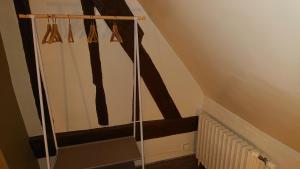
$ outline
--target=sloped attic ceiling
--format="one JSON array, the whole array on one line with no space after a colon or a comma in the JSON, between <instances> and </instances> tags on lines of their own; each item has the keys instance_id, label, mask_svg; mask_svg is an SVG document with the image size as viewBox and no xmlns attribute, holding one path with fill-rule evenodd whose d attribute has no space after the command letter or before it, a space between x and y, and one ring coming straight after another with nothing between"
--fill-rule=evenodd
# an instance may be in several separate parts
<instances>
[{"instance_id":1,"label":"sloped attic ceiling","mask_svg":"<svg viewBox=\"0 0 300 169\"><path fill-rule=\"evenodd\" d=\"M139 0L157 26L178 54L204 91L206 95L236 114L245 119L260 129L300 152L300 19L300 1L287 0L283 1L266 1L254 0L250 1L230 0L206 0L202 1L196 0Z\"/></svg>"}]
</instances>

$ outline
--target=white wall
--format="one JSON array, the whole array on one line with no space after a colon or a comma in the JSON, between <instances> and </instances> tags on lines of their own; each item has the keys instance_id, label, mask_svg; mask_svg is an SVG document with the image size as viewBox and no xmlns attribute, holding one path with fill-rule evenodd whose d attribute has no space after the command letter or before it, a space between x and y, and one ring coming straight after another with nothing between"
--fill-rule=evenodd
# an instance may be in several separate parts
<instances>
[{"instance_id":1,"label":"white wall","mask_svg":"<svg viewBox=\"0 0 300 169\"><path fill-rule=\"evenodd\" d=\"M198 82L205 94L263 131L290 146L300 151L300 106L299 102L300 98L300 27L299 16L300 0L252 0L248 1L236 0L139 0L154 22Z\"/></svg>"}]
</instances>

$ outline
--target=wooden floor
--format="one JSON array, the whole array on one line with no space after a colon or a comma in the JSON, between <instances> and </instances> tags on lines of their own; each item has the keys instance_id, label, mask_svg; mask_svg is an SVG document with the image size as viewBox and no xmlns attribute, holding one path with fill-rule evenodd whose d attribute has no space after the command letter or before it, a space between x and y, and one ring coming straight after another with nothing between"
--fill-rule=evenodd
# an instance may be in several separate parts
<instances>
[{"instance_id":1,"label":"wooden floor","mask_svg":"<svg viewBox=\"0 0 300 169\"><path fill-rule=\"evenodd\" d=\"M197 165L197 161L195 157L196 156L185 156L187 157L175 158L177 159L162 161L157 163L151 164L146 166L146 169L205 169L205 168L201 166L199 168ZM140 169L139 167L138 169Z\"/></svg>"},{"instance_id":2,"label":"wooden floor","mask_svg":"<svg viewBox=\"0 0 300 169\"><path fill-rule=\"evenodd\" d=\"M147 165L145 168L148 169L205 169L204 167L200 166L198 168L197 163L197 161L195 157L196 156L184 156L186 157L182 157L170 160L163 161L152 164ZM97 168L98 169L141 169L141 167L139 167L135 168L133 162L127 162L129 163L125 163L112 166Z\"/></svg>"},{"instance_id":3,"label":"wooden floor","mask_svg":"<svg viewBox=\"0 0 300 169\"><path fill-rule=\"evenodd\" d=\"M134 162L128 162L124 163L111 166L102 167L98 168L100 167L97 168L93 168L96 169L135 169L135 167Z\"/></svg>"}]
</instances>

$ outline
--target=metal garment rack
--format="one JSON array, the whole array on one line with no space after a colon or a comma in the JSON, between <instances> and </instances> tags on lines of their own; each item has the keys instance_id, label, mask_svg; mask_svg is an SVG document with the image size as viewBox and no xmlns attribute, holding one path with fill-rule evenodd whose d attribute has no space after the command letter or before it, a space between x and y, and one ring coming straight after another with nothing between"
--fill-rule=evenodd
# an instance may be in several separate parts
<instances>
[{"instance_id":1,"label":"metal garment rack","mask_svg":"<svg viewBox=\"0 0 300 169\"><path fill-rule=\"evenodd\" d=\"M83 169L100 167L105 166L138 160L142 160L142 169L145 169L144 150L143 127L143 119L141 99L141 92L136 92L141 90L140 65L138 31L138 20L145 20L145 16L103 16L83 15L39 14L20 14L18 18L27 19L31 19L33 35L35 57L36 63L36 70L38 85L40 109L41 113L43 137L44 141L47 165L47 169L64 169L68 168L73 169ZM43 80L47 102L49 102L47 83L45 77L39 42L39 38L37 32L36 19L49 19L49 17L57 19L93 19L116 20L134 20L134 69L133 75L134 87L134 95L133 99L134 103L133 107L134 111L133 126L133 136L115 139L82 144L72 146L60 147L58 146L57 141L54 124L53 123L53 118L51 110L51 106L48 106L49 110L49 113L55 146L57 154L55 163L51 168L46 128L44 108L41 83ZM139 122L141 148L139 153L136 141L136 123ZM136 105L139 104L138 109L140 120L137 122L137 112Z\"/></svg>"},{"instance_id":2,"label":"metal garment rack","mask_svg":"<svg viewBox=\"0 0 300 169\"><path fill-rule=\"evenodd\" d=\"M74 15L56 14L18 14L19 18L24 19L28 19L32 18L39 19L47 19L53 17L57 19L95 19L112 20L144 20L147 18L144 16L113 16L89 15Z\"/></svg>"}]
</instances>

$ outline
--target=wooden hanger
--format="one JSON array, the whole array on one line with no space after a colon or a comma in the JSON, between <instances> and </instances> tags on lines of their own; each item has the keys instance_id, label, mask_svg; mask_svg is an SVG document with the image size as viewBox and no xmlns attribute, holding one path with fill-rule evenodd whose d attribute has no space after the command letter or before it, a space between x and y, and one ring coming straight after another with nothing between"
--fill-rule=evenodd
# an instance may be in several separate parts
<instances>
[{"instance_id":1,"label":"wooden hanger","mask_svg":"<svg viewBox=\"0 0 300 169\"><path fill-rule=\"evenodd\" d=\"M118 30L118 28L116 20L114 20L113 23L112 29L112 33L111 37L110 42L116 42L123 43L123 40Z\"/></svg>"},{"instance_id":2,"label":"wooden hanger","mask_svg":"<svg viewBox=\"0 0 300 169\"><path fill-rule=\"evenodd\" d=\"M94 43L98 42L98 36L95 24L95 21L91 20L91 22L88 38L88 43L91 43L96 42ZM92 16L91 17L92 19Z\"/></svg>"},{"instance_id":3,"label":"wooden hanger","mask_svg":"<svg viewBox=\"0 0 300 169\"><path fill-rule=\"evenodd\" d=\"M50 16L51 15L48 15L48 19L47 28L46 32L42 40L42 44L49 43L49 39L47 39L51 36L49 36L52 32L52 27L49 20Z\"/></svg>"},{"instance_id":4,"label":"wooden hanger","mask_svg":"<svg viewBox=\"0 0 300 169\"><path fill-rule=\"evenodd\" d=\"M49 43L51 44L52 43L59 42L63 42L61 36L59 32L57 22L56 24L56 19L54 15L52 15L52 21L53 19L52 27L52 31L50 37Z\"/></svg>"},{"instance_id":5,"label":"wooden hanger","mask_svg":"<svg viewBox=\"0 0 300 169\"><path fill-rule=\"evenodd\" d=\"M74 40L72 30L70 17L68 18L69 20L69 24L68 28L69 26L68 31L68 42L70 43L74 43Z\"/></svg>"}]
</instances>

